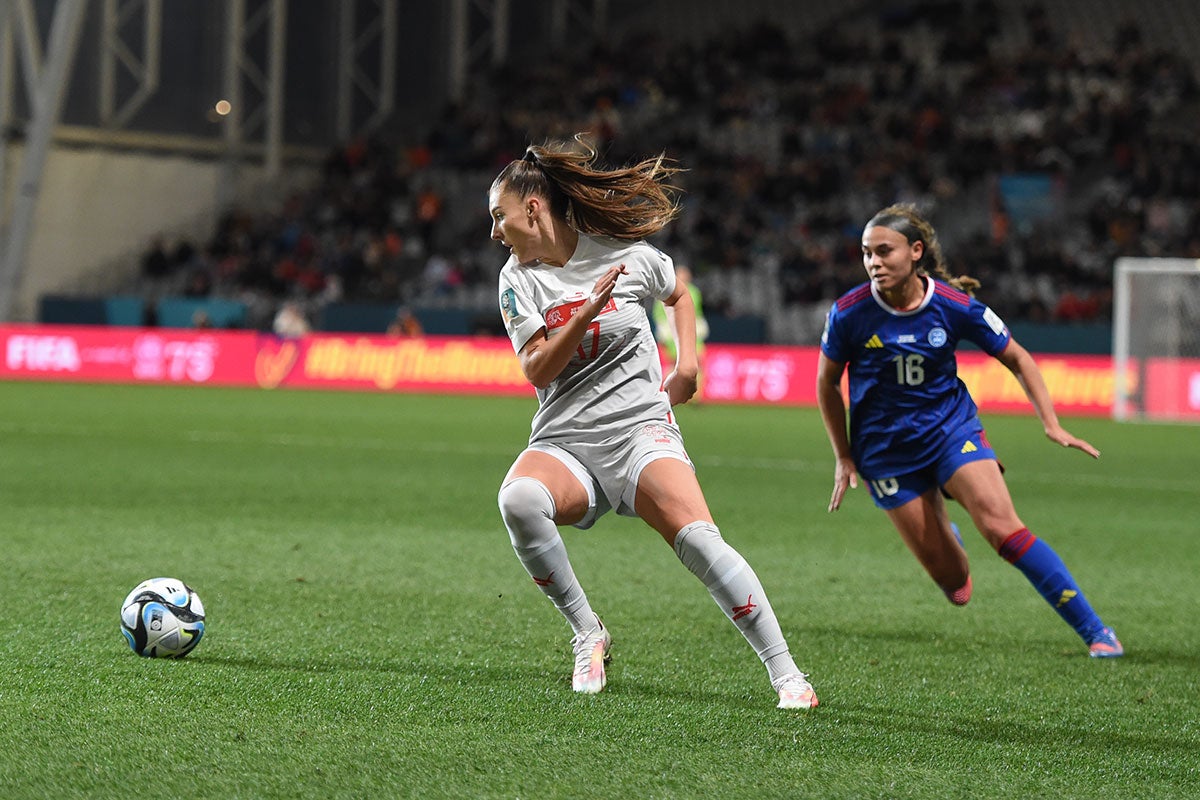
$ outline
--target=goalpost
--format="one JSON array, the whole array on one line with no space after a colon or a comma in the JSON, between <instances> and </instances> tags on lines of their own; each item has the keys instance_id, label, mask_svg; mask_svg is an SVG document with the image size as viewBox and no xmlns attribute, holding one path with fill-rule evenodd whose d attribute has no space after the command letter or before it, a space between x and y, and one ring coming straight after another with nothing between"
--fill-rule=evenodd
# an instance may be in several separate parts
<instances>
[{"instance_id":1,"label":"goalpost","mask_svg":"<svg viewBox=\"0 0 1200 800\"><path fill-rule=\"evenodd\" d=\"M1173 258L1126 258L1118 258L1114 266L1114 313L1113 336L1114 392L1113 417L1118 420L1200 421L1200 260Z\"/></svg>"}]
</instances>

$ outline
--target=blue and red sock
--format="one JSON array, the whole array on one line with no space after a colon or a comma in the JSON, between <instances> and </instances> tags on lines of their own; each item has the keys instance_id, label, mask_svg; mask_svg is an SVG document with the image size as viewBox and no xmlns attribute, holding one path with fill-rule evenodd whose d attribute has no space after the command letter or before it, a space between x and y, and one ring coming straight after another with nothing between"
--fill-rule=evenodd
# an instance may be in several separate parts
<instances>
[{"instance_id":1,"label":"blue and red sock","mask_svg":"<svg viewBox=\"0 0 1200 800\"><path fill-rule=\"evenodd\" d=\"M998 550L999 554L1021 571L1035 588L1051 606L1088 644L1103 627L1103 623L1091 607L1063 561L1050 546L1036 537L1025 527L1006 538Z\"/></svg>"}]
</instances>

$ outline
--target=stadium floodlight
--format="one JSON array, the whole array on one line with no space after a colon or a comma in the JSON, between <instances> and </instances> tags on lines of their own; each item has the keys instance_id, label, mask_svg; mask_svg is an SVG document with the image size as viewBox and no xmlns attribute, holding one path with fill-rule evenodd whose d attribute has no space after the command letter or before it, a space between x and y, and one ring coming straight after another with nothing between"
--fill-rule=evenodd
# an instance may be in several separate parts
<instances>
[{"instance_id":1,"label":"stadium floodlight","mask_svg":"<svg viewBox=\"0 0 1200 800\"><path fill-rule=\"evenodd\" d=\"M1114 267L1114 315L1113 336L1114 392L1113 417L1118 420L1200 421L1200 260L1176 258L1124 258L1116 259Z\"/></svg>"}]
</instances>

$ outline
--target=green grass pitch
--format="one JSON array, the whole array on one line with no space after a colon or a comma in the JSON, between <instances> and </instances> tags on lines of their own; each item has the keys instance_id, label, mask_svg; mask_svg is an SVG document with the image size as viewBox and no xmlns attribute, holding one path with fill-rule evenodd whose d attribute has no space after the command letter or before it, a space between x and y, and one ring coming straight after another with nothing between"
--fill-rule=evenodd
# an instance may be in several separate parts
<instances>
[{"instance_id":1,"label":"green grass pitch","mask_svg":"<svg viewBox=\"0 0 1200 800\"><path fill-rule=\"evenodd\" d=\"M810 673L822 705L809 713L779 712L760 663L694 578L641 521L609 515L590 531L564 533L578 574L616 639L609 688L592 698L570 692L569 631L514 558L494 504L499 481L526 440L533 400L10 383L0 385L0 798L186 797L191 798L773 798L1200 797L1200 428L1069 419L1066 426L1102 449L1099 462L1047 442L1033 417L984 416L1023 520L1061 553L1094 605L1125 641L1126 658L1097 662L1019 574L988 549L956 506L973 567L975 594L967 608L950 607L859 487L836 515L826 513L833 463L816 410L709 406L680 409L681 424L718 523L763 579L799 664ZM128 649L117 627L120 601L137 582L160 574L181 578L197 588L208 610L209 630L196 651L182 661L140 659Z\"/></svg>"}]
</instances>

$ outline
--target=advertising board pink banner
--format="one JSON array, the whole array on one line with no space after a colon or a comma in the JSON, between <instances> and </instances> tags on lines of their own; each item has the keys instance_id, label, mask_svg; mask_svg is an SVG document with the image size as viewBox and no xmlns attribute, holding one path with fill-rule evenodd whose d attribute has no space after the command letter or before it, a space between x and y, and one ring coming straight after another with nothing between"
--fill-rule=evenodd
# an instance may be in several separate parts
<instances>
[{"instance_id":1,"label":"advertising board pink banner","mask_svg":"<svg viewBox=\"0 0 1200 800\"><path fill-rule=\"evenodd\" d=\"M10 379L136 383L246 385L249 376L244 366L254 362L256 348L254 335L166 329L146 329L91 326L11 326L0 326L3 360L0 364L0 377Z\"/></svg>"},{"instance_id":2,"label":"advertising board pink banner","mask_svg":"<svg viewBox=\"0 0 1200 800\"><path fill-rule=\"evenodd\" d=\"M1034 354L1035 359L1044 377L1057 413L1067 415L1110 416L1114 404L1115 385L1113 362L1110 356ZM1018 381L1003 364L979 351L958 352L958 372L982 412L1034 413Z\"/></svg>"},{"instance_id":3,"label":"advertising board pink banner","mask_svg":"<svg viewBox=\"0 0 1200 800\"><path fill-rule=\"evenodd\" d=\"M815 389L818 349L814 348L710 345L706 350L702 399L713 401L799 405L816 405ZM1037 359L1059 413L1082 415L1111 415L1114 395L1113 361L1107 356L1070 356L1040 355ZM958 354L959 374L983 412L1032 413L1032 409L1015 377L997 360L977 351L965 351Z\"/></svg>"},{"instance_id":4,"label":"advertising board pink banner","mask_svg":"<svg viewBox=\"0 0 1200 800\"><path fill-rule=\"evenodd\" d=\"M12 379L276 387L394 391L413 391L531 395L533 390L525 380L507 339L454 337L393 338L381 336L315 335L293 340L250 332L206 331L78 326L0 326L0 345L3 349L0 378Z\"/></svg>"},{"instance_id":5,"label":"advertising board pink banner","mask_svg":"<svg viewBox=\"0 0 1200 800\"><path fill-rule=\"evenodd\" d=\"M1178 359L1157 358L1146 359L1143 392L1145 413L1148 417L1162 419L1200 421L1200 359Z\"/></svg>"},{"instance_id":6,"label":"advertising board pink banner","mask_svg":"<svg viewBox=\"0 0 1200 800\"><path fill-rule=\"evenodd\" d=\"M0 379L201 385L532 396L532 392L507 339L492 337L446 337L396 338L378 335L317 334L293 340L251 332L88 326L0 325ZM710 344L706 350L701 398L707 402L815 406L817 348ZM1111 415L1114 393L1112 362L1108 356L1039 356L1038 360L1060 414ZM975 351L959 352L959 373L983 411L1032 413L1015 378L999 362ZM1151 363L1146 379L1174 398L1160 401L1180 404L1200 417L1200 362L1177 362L1169 369Z\"/></svg>"}]
</instances>

